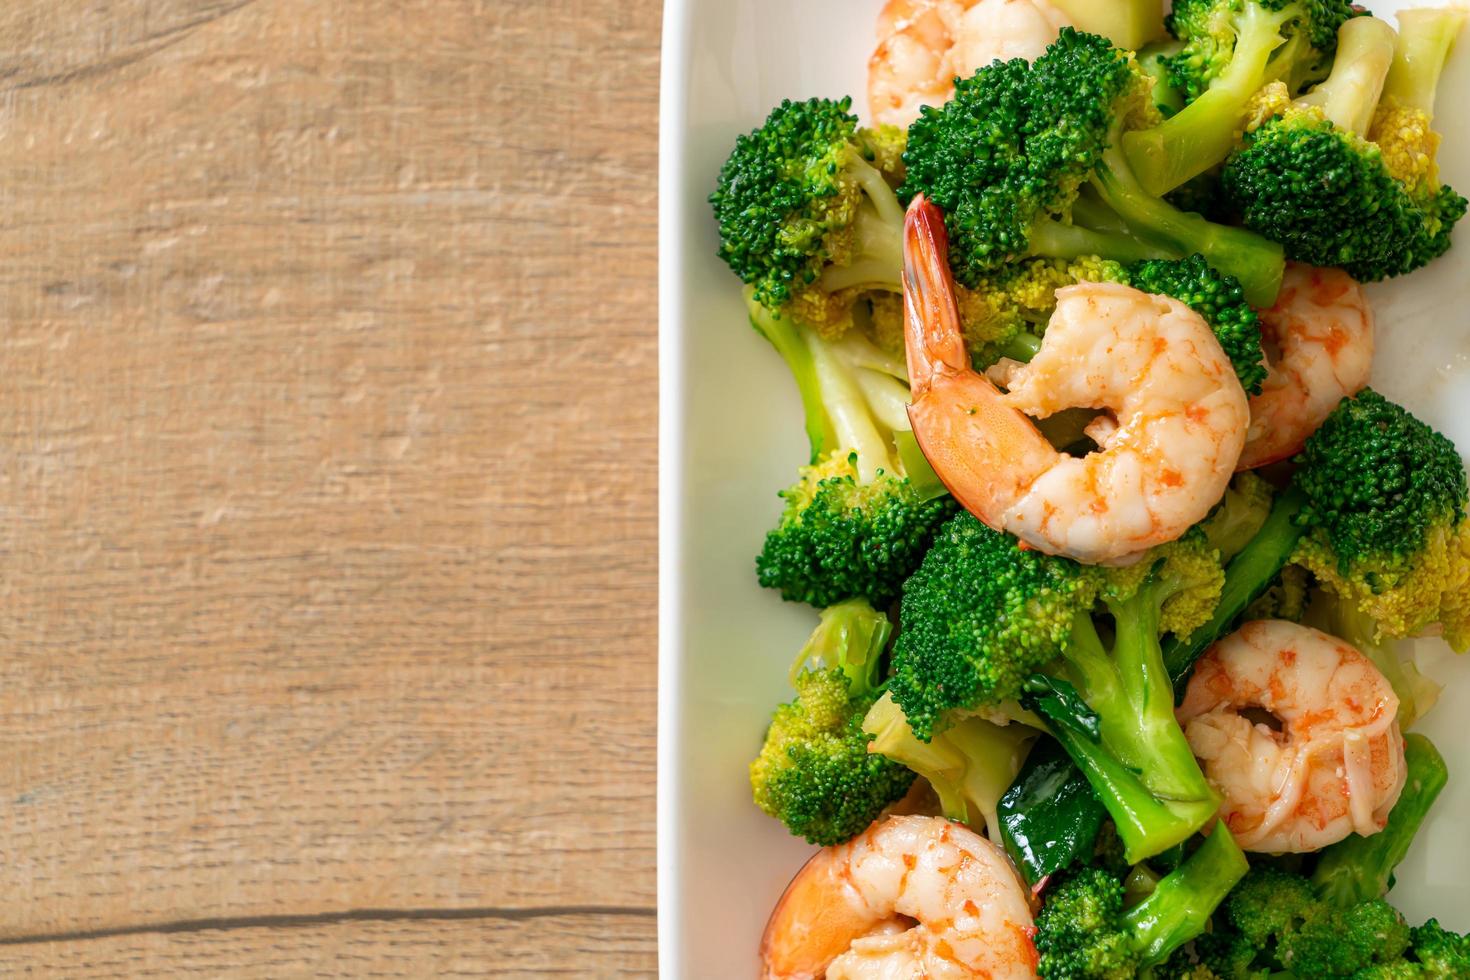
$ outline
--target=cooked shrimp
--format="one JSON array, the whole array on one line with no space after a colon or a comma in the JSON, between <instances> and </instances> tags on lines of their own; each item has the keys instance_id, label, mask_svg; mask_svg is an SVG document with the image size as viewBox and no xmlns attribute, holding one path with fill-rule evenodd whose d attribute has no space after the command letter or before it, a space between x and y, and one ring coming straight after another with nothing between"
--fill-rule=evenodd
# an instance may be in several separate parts
<instances>
[{"instance_id":1,"label":"cooked shrimp","mask_svg":"<svg viewBox=\"0 0 1470 980\"><path fill-rule=\"evenodd\" d=\"M878 822L849 843L819 851L797 874L775 907L762 939L761 952L766 980L864 980L868 978L1036 978L1037 955L1031 940L1034 930L1027 891L998 847L963 826L940 817L894 816Z\"/></svg>"},{"instance_id":2,"label":"cooked shrimp","mask_svg":"<svg viewBox=\"0 0 1470 980\"><path fill-rule=\"evenodd\" d=\"M963 341L949 272L943 214L920 194L908 210L905 239L906 350L911 386L909 414L915 437L934 470L959 502L988 525L1014 534L1032 548L1092 563L1124 563L1153 546L1176 538L1204 517L1223 495L1244 442L1248 419L1247 402L1228 358L1205 321L1182 303L1113 283L1078 284L1056 291L1058 304L1035 359L1007 370L1007 393L973 370ZM1043 437L1029 416L1044 418L1074 406L1112 411L1088 430L1100 449L1080 459L1060 453Z\"/></svg>"},{"instance_id":3,"label":"cooked shrimp","mask_svg":"<svg viewBox=\"0 0 1470 980\"><path fill-rule=\"evenodd\" d=\"M1361 286L1341 270L1288 263L1276 305L1261 314L1262 332L1268 351L1268 375L1260 393L1250 399L1251 420L1246 443L1237 467L1244 471L1294 455L1344 397L1355 394L1368 383L1374 352L1374 316Z\"/></svg>"},{"instance_id":4,"label":"cooked shrimp","mask_svg":"<svg viewBox=\"0 0 1470 980\"><path fill-rule=\"evenodd\" d=\"M1046 0L890 0L878 18L878 45L869 63L869 111L876 124L890 123L905 128L917 117L922 105L940 105L951 97L955 76L966 77L997 59L1036 58L1052 43L1069 20Z\"/></svg>"},{"instance_id":5,"label":"cooked shrimp","mask_svg":"<svg viewBox=\"0 0 1470 980\"><path fill-rule=\"evenodd\" d=\"M1343 641L1322 632L1285 621L1257 619L1215 644L1198 663L1177 716L1205 773L1226 797L1219 814L1243 849L1273 853L1315 851L1355 833L1365 836L1381 831L1406 779L1403 743L1397 719L1398 701L1388 681L1367 657ZM1274 716L1281 730L1247 716L1251 709Z\"/></svg>"}]
</instances>

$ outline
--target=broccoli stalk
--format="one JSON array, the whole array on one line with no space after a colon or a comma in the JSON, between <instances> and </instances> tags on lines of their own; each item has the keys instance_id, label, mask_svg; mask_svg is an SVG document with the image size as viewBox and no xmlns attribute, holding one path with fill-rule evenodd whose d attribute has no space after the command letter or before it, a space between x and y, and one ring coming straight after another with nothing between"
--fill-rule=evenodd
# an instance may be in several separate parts
<instances>
[{"instance_id":1,"label":"broccoli stalk","mask_svg":"<svg viewBox=\"0 0 1470 980\"><path fill-rule=\"evenodd\" d=\"M942 108L926 110L910 128L905 154L906 176L899 195L907 200L922 192L945 211L952 269L961 285L973 287L1017 259L1030 255L1071 260L1089 254L1120 263L1201 253L1212 266L1239 279L1250 303L1269 307L1279 288L1283 261L1278 246L1250 232L1214 225L1197 215L1180 212L1141 186L1118 142L1129 123L1149 115L1152 83L1127 52L1117 50L1104 38L1066 28L1051 47L1030 66L1023 61L997 62L956 83L954 98Z\"/></svg>"},{"instance_id":2,"label":"broccoli stalk","mask_svg":"<svg viewBox=\"0 0 1470 980\"><path fill-rule=\"evenodd\" d=\"M1121 49L1136 50L1164 34L1161 5L1151 0L1111 0L1103 4L1095 0L1051 0L1052 5L1060 9L1079 30L1106 37Z\"/></svg>"},{"instance_id":3,"label":"broccoli stalk","mask_svg":"<svg viewBox=\"0 0 1470 980\"><path fill-rule=\"evenodd\" d=\"M1122 146L1142 188L1154 195L1165 194L1224 161L1239 138L1251 99L1269 81L1301 72L1331 53L1335 29L1352 14L1348 3L1325 0L1179 0L1166 23L1182 44L1179 52L1161 57L1173 88L1186 94L1190 104L1156 126L1125 133Z\"/></svg>"},{"instance_id":4,"label":"broccoli stalk","mask_svg":"<svg viewBox=\"0 0 1470 980\"><path fill-rule=\"evenodd\" d=\"M1394 870L1406 855L1411 843L1448 778L1445 762L1433 744L1421 734L1407 734L1404 739L1406 782L1383 830L1368 837L1353 835L1325 849L1320 856L1312 877L1313 885L1326 901L1341 908L1348 908L1366 901L1383 898L1392 886Z\"/></svg>"},{"instance_id":5,"label":"broccoli stalk","mask_svg":"<svg viewBox=\"0 0 1470 980\"><path fill-rule=\"evenodd\" d=\"M891 694L886 693L874 703L863 722L863 730L873 736L870 749L910 769L928 782L938 796L943 814L998 839L997 807L1000 799L1013 782L1038 731L1017 722L1001 725L977 716L957 720L926 742L918 740Z\"/></svg>"},{"instance_id":6,"label":"broccoli stalk","mask_svg":"<svg viewBox=\"0 0 1470 980\"><path fill-rule=\"evenodd\" d=\"M1037 712L1088 778L1113 820L1130 864L1159 853L1189 838L1215 815L1220 799L1204 776L1174 715L1173 689L1160 647L1161 617L1165 601L1205 584L1210 572L1205 565L1165 560L1143 585L1125 597L1105 595L1104 604L1112 616L1115 634L1111 650L1104 645L1088 612L1078 612L1060 673L1080 695L1081 703L1061 692L1055 679L1034 679L1026 705Z\"/></svg>"},{"instance_id":7,"label":"broccoli stalk","mask_svg":"<svg viewBox=\"0 0 1470 980\"><path fill-rule=\"evenodd\" d=\"M1097 867L1084 868L1050 890L1036 922L1035 944L1039 955L1038 975L1049 980L1105 980L1138 976L1169 959L1172 953L1204 931L1215 909L1248 870L1246 858L1223 825L1219 825L1181 865L1158 881L1145 899L1125 909L1125 888L1112 873Z\"/></svg>"},{"instance_id":8,"label":"broccoli stalk","mask_svg":"<svg viewBox=\"0 0 1470 980\"><path fill-rule=\"evenodd\" d=\"M792 833L820 846L841 843L861 832L892 802L905 794L914 776L907 769L868 751L869 735L862 730L862 719L882 691L878 681L880 658L893 628L887 618L860 599L823 610L820 623L801 650L791 672L797 698L776 708L761 751L749 768L754 800L763 811L781 820Z\"/></svg>"}]
</instances>

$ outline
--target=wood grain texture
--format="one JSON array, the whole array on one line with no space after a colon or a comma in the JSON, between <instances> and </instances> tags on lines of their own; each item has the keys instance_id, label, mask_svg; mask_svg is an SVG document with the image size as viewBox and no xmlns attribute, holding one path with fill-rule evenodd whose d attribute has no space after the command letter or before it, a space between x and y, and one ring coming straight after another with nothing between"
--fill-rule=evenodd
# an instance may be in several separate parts
<instances>
[{"instance_id":1,"label":"wood grain texture","mask_svg":"<svg viewBox=\"0 0 1470 980\"><path fill-rule=\"evenodd\" d=\"M29 943L18 957L16 947L0 947L0 969L8 976L88 978L167 977L223 977L287 980L318 978L420 977L507 978L556 975L606 978L651 975L656 961L653 918L565 915L521 921L487 920L444 921L422 920L362 922L127 935L80 941Z\"/></svg>"},{"instance_id":2,"label":"wood grain texture","mask_svg":"<svg viewBox=\"0 0 1470 980\"><path fill-rule=\"evenodd\" d=\"M653 908L655 643L655 166L659 3L490 0L10 0L0 13L0 537L0 895L0 937L140 928L189 920L403 909ZM138 956L190 956L164 940ZM342 942L371 942L374 929L357 924Z\"/></svg>"}]
</instances>

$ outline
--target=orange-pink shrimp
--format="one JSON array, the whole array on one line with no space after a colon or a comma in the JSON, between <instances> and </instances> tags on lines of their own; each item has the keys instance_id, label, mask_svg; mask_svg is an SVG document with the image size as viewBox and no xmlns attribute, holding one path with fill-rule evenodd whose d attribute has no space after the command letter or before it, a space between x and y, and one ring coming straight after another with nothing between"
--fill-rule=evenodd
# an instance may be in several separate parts
<instances>
[{"instance_id":1,"label":"orange-pink shrimp","mask_svg":"<svg viewBox=\"0 0 1470 980\"><path fill-rule=\"evenodd\" d=\"M962 825L940 817L894 816L881 820L851 842L819 851L800 871L775 906L761 942L761 955L765 980L875 980L894 977L960 978L988 977L997 980L1034 980L1037 962L1029 894L998 847Z\"/></svg>"},{"instance_id":2,"label":"orange-pink shrimp","mask_svg":"<svg viewBox=\"0 0 1470 980\"><path fill-rule=\"evenodd\" d=\"M947 260L947 241L941 211L920 194L909 208L905 236L906 351L911 388L909 415L915 437L934 470L958 501L989 526L1012 533L1032 548L1090 563L1126 563L1157 544L1173 540L1206 515L1223 495L1244 442L1248 418L1246 399L1227 356L1204 319L1180 302L1113 283L1084 283L1057 290L1057 307L1034 360L1009 370L1004 393L972 367L964 344ZM1080 459L1056 451L1032 422L1072 407L1108 410L1088 431L1100 448Z\"/></svg>"},{"instance_id":3,"label":"orange-pink shrimp","mask_svg":"<svg viewBox=\"0 0 1470 980\"><path fill-rule=\"evenodd\" d=\"M869 111L875 123L906 127L918 116L921 106L944 104L952 95L954 77L967 77L996 59L1036 58L1071 21L1046 0L890 0L878 17L878 44L869 62Z\"/></svg>"},{"instance_id":4,"label":"orange-pink shrimp","mask_svg":"<svg viewBox=\"0 0 1470 980\"><path fill-rule=\"evenodd\" d=\"M1280 620L1256 620L1216 643L1197 664L1177 716L1205 774L1225 797L1219 814L1243 849L1270 853L1315 851L1355 833L1365 836L1381 831L1406 779L1403 743L1397 719L1399 702L1386 678L1366 656L1342 640L1311 628ZM1249 717L1253 709L1264 717Z\"/></svg>"},{"instance_id":5,"label":"orange-pink shrimp","mask_svg":"<svg viewBox=\"0 0 1470 980\"><path fill-rule=\"evenodd\" d=\"M1361 286L1341 270L1288 263L1276 305L1260 314L1263 338L1267 349L1268 375L1260 393L1250 398L1251 421L1238 469L1250 469L1286 458L1300 450L1307 437L1319 427L1343 397L1354 395L1368 383L1374 352L1374 316Z\"/></svg>"}]
</instances>

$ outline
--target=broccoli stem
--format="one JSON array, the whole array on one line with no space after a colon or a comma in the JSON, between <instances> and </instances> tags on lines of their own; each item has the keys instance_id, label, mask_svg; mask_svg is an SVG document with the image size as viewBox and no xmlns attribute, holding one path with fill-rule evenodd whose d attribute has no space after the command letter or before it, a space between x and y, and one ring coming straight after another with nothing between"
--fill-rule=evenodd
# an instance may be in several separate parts
<instances>
[{"instance_id":1,"label":"broccoli stem","mask_svg":"<svg viewBox=\"0 0 1470 980\"><path fill-rule=\"evenodd\" d=\"M868 749L905 766L928 781L939 798L943 815L986 832L999 843L1000 825L997 816L998 803L1015 778L1038 731L1018 722L1002 726L977 717L962 718L926 743L916 738L901 709L887 692L872 705L862 725L873 737Z\"/></svg>"},{"instance_id":2,"label":"broccoli stem","mask_svg":"<svg viewBox=\"0 0 1470 980\"><path fill-rule=\"evenodd\" d=\"M1234 52L1227 67L1196 100L1155 127L1125 133L1121 139L1124 152L1143 189L1154 196L1161 196L1223 161L1238 141L1248 101L1266 83L1272 52L1283 43L1279 31L1294 13L1290 4L1282 11L1272 12L1260 3L1247 3L1241 12Z\"/></svg>"},{"instance_id":3,"label":"broccoli stem","mask_svg":"<svg viewBox=\"0 0 1470 980\"><path fill-rule=\"evenodd\" d=\"M1172 692L1157 639L1161 597L1167 586L1150 584L1126 601L1108 603L1116 621L1116 638L1111 654L1104 648L1089 614L1077 615L1066 654L1067 674L1098 719L1098 738L1094 739L1074 724L1052 724L1053 732L1086 775L1113 818L1130 862L1135 863L1188 839L1214 816L1220 801L1205 779L1174 716ZM1055 703L1045 701L1047 722L1064 721Z\"/></svg>"},{"instance_id":4,"label":"broccoli stem","mask_svg":"<svg viewBox=\"0 0 1470 980\"><path fill-rule=\"evenodd\" d=\"M1201 253L1213 268L1239 279L1247 301L1253 306L1265 309L1273 304L1279 291L1284 270L1284 254L1281 246L1247 230L1215 224L1196 214L1179 211L1141 186L1123 154L1115 145L1105 152L1101 163L1094 173L1091 183L1103 199L1140 237L1157 242L1179 257Z\"/></svg>"},{"instance_id":5,"label":"broccoli stem","mask_svg":"<svg viewBox=\"0 0 1470 980\"><path fill-rule=\"evenodd\" d=\"M1170 636L1163 649L1164 662L1177 690L1182 690L1195 662L1208 646L1228 631L1249 604L1263 592L1288 561L1305 530L1294 522L1305 500L1300 491L1293 485L1277 497L1261 530L1231 561L1227 568L1219 602L1211 619L1186 638Z\"/></svg>"},{"instance_id":6,"label":"broccoli stem","mask_svg":"<svg viewBox=\"0 0 1470 980\"><path fill-rule=\"evenodd\" d=\"M1029 250L1031 255L1053 258L1070 259L1099 255L1124 263L1161 258L1177 258L1179 255L1126 233L1106 230L1095 230L1076 223L1067 223L1054 218L1045 218L1033 224L1029 236Z\"/></svg>"},{"instance_id":7,"label":"broccoli stem","mask_svg":"<svg viewBox=\"0 0 1470 980\"><path fill-rule=\"evenodd\" d=\"M1438 82L1452 46L1470 12L1453 6L1404 10L1397 15L1399 27L1394 58L1383 89L1383 97L1405 107L1417 109L1432 117Z\"/></svg>"},{"instance_id":8,"label":"broccoli stem","mask_svg":"<svg viewBox=\"0 0 1470 980\"><path fill-rule=\"evenodd\" d=\"M1320 107L1328 121L1338 128L1356 134L1365 134L1376 109L1394 58L1396 34L1384 21L1371 17L1358 17L1346 21L1339 31L1337 52L1329 77L1297 101L1299 105Z\"/></svg>"},{"instance_id":9,"label":"broccoli stem","mask_svg":"<svg viewBox=\"0 0 1470 980\"><path fill-rule=\"evenodd\" d=\"M1095 0L1052 0L1052 4L1066 14L1071 23L1081 31L1106 37L1119 47L1131 51L1164 34L1161 5L1153 0L1109 0L1102 2Z\"/></svg>"},{"instance_id":10,"label":"broccoli stem","mask_svg":"<svg viewBox=\"0 0 1470 980\"><path fill-rule=\"evenodd\" d=\"M795 688L800 673L811 664L824 668L840 667L852 695L868 695L879 688L879 667L884 649L894 629L886 615L875 610L865 598L855 598L827 607L821 611L819 624L798 653L789 673L789 680Z\"/></svg>"},{"instance_id":11,"label":"broccoli stem","mask_svg":"<svg viewBox=\"0 0 1470 980\"><path fill-rule=\"evenodd\" d=\"M1218 823L1199 848L1176 869L1160 880L1149 896L1125 912L1124 920L1141 953L1140 968L1160 965L1178 948L1204 931L1210 916L1248 869L1248 861L1222 822Z\"/></svg>"},{"instance_id":12,"label":"broccoli stem","mask_svg":"<svg viewBox=\"0 0 1470 980\"><path fill-rule=\"evenodd\" d=\"M830 292L856 287L884 288L895 292L901 290L901 272L903 265L903 225L905 212L897 197L877 169L858 157L848 163L847 171L863 189L865 200L854 221L854 254L851 262L827 267L821 277L822 288Z\"/></svg>"},{"instance_id":13,"label":"broccoli stem","mask_svg":"<svg viewBox=\"0 0 1470 980\"><path fill-rule=\"evenodd\" d=\"M836 436L825 407L814 360L803 329L790 317L773 312L755 299L754 287L748 286L744 290L750 323L753 328L770 342L786 363L797 385L803 408L805 429L811 449L809 462L815 464L825 451L835 446Z\"/></svg>"},{"instance_id":14,"label":"broccoli stem","mask_svg":"<svg viewBox=\"0 0 1470 980\"><path fill-rule=\"evenodd\" d=\"M1311 880L1325 900L1338 907L1346 909L1372 899L1382 898L1392 885L1394 868L1403 860L1414 838L1448 778L1446 763L1433 744L1420 734L1407 734L1404 739L1407 778L1401 796L1391 811L1385 829L1369 837L1354 835L1324 849Z\"/></svg>"}]
</instances>

